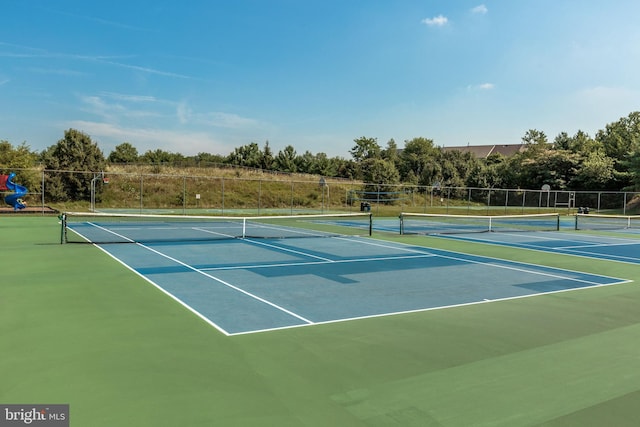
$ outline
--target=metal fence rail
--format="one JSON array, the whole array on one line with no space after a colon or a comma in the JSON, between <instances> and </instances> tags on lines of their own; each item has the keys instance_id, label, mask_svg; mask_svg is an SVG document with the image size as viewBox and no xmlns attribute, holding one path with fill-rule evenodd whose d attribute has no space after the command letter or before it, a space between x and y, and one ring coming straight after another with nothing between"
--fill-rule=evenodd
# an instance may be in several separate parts
<instances>
[{"instance_id":1,"label":"metal fence rail","mask_svg":"<svg viewBox=\"0 0 640 427\"><path fill-rule=\"evenodd\" d=\"M166 210L176 213L196 210L218 214L238 210L244 210L256 213L275 211L289 213L301 211L357 210L367 203L373 211L386 207L396 207L414 212L433 212L481 214L483 210L516 213L520 211L529 213L554 211L571 213L582 207L596 213L636 214L640 213L640 192L541 190L432 186L375 184L322 177L310 177L299 175L284 176L258 173L256 177L231 177L152 173L128 173L37 170L24 170L19 173L27 178L29 194L24 198L31 210L41 208L44 213L49 206L64 206L68 204L86 204L86 209L91 211L113 209L141 212L153 210Z\"/></svg>"}]
</instances>

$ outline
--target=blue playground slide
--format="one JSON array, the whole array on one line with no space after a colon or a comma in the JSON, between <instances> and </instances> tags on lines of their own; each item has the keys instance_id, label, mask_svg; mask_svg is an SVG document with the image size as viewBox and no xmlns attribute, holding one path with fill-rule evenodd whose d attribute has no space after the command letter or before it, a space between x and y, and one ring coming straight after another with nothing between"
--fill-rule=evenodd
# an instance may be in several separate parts
<instances>
[{"instance_id":1,"label":"blue playground slide","mask_svg":"<svg viewBox=\"0 0 640 427\"><path fill-rule=\"evenodd\" d=\"M14 183L13 180L16 175L13 171L9 175L5 184L8 190L14 193L5 196L5 202L10 205L14 207L15 210L22 209L26 207L26 203L21 199L26 195L28 191L24 186Z\"/></svg>"}]
</instances>

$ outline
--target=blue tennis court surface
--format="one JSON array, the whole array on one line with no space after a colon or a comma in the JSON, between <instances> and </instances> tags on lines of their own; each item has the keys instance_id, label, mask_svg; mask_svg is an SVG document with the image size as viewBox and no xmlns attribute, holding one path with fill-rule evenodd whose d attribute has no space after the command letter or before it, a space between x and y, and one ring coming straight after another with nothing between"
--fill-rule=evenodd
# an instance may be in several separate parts
<instances>
[{"instance_id":1,"label":"blue tennis court surface","mask_svg":"<svg viewBox=\"0 0 640 427\"><path fill-rule=\"evenodd\" d=\"M328 237L324 238L256 239L237 239L202 242L160 242L145 244L107 244L98 246L226 335L232 335L425 310L537 295L546 293L622 283L627 280L560 269L451 252L357 237Z\"/></svg>"},{"instance_id":2,"label":"blue tennis court surface","mask_svg":"<svg viewBox=\"0 0 640 427\"><path fill-rule=\"evenodd\" d=\"M581 256L636 264L640 263L640 239L588 234L581 232L534 232L532 233L490 233L474 234L442 235L438 237L460 240L530 249L541 250L549 252Z\"/></svg>"}]
</instances>

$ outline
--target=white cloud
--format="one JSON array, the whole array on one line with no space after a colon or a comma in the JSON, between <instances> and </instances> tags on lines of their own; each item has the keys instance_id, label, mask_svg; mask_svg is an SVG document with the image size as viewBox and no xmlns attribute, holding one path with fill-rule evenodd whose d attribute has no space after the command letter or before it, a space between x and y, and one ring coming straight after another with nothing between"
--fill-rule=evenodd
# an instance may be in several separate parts
<instances>
[{"instance_id":1,"label":"white cloud","mask_svg":"<svg viewBox=\"0 0 640 427\"><path fill-rule=\"evenodd\" d=\"M66 127L74 128L86 133L100 142L102 148L107 154L117 145L126 141L134 145L141 154L149 150L161 149L171 152L178 152L185 155L193 155L200 152L217 153L229 152L231 148L220 142L207 133L203 132L191 132L141 128L129 128L107 123L77 120L65 124ZM104 146L103 142L111 143Z\"/></svg>"},{"instance_id":2,"label":"white cloud","mask_svg":"<svg viewBox=\"0 0 640 427\"><path fill-rule=\"evenodd\" d=\"M93 114L101 116L105 118L113 118L114 113L116 115L124 113L124 109L122 106L115 104L110 104L104 101L102 97L98 96L83 96L80 98L84 106L84 110Z\"/></svg>"},{"instance_id":3,"label":"white cloud","mask_svg":"<svg viewBox=\"0 0 640 427\"><path fill-rule=\"evenodd\" d=\"M132 102L138 103L143 102L157 102L154 97L148 97L132 95L126 95L104 92L99 96L81 96L80 98L84 106L83 110L87 112L101 117L108 122L118 122L124 120L130 120L133 118L138 118L160 117L164 115L160 110L148 110L131 108L127 103ZM121 102L109 102L112 98Z\"/></svg>"},{"instance_id":4,"label":"white cloud","mask_svg":"<svg viewBox=\"0 0 640 427\"><path fill-rule=\"evenodd\" d=\"M231 129L245 129L258 127L262 124L257 120L231 113L219 112L198 113L193 111L187 103L183 101L178 104L176 108L176 116L180 124L189 124Z\"/></svg>"},{"instance_id":5,"label":"white cloud","mask_svg":"<svg viewBox=\"0 0 640 427\"><path fill-rule=\"evenodd\" d=\"M137 95L123 94L111 92L101 92L101 95L107 97L123 101L132 102L154 102L158 99L152 96L142 95Z\"/></svg>"},{"instance_id":6,"label":"white cloud","mask_svg":"<svg viewBox=\"0 0 640 427\"><path fill-rule=\"evenodd\" d=\"M98 95L80 97L85 114L64 126L80 129L96 139L106 153L124 141L132 143L141 152L158 148L169 151L178 151L186 155L196 154L200 152L222 153L229 152L238 145L273 133L273 126L258 120L226 112L200 112L190 106L186 100L178 102L160 99L153 96L124 94L111 92L102 92Z\"/></svg>"},{"instance_id":7,"label":"white cloud","mask_svg":"<svg viewBox=\"0 0 640 427\"><path fill-rule=\"evenodd\" d=\"M192 115L192 111L189 107L185 102L181 102L177 105L176 112L176 116L178 120L181 124L185 124L191 120Z\"/></svg>"},{"instance_id":8,"label":"white cloud","mask_svg":"<svg viewBox=\"0 0 640 427\"><path fill-rule=\"evenodd\" d=\"M36 67L28 67L28 71L39 74L46 74L66 76L75 77L88 75L86 73L74 70L66 69L60 69Z\"/></svg>"},{"instance_id":9,"label":"white cloud","mask_svg":"<svg viewBox=\"0 0 640 427\"><path fill-rule=\"evenodd\" d=\"M123 23L121 22L111 21L97 17L90 16L71 13L66 11L50 9L52 13L53 12L62 15L70 16L70 17L89 21L98 23L104 25L120 28L121 29L137 31L149 31L145 28L141 27Z\"/></svg>"},{"instance_id":10,"label":"white cloud","mask_svg":"<svg viewBox=\"0 0 640 427\"><path fill-rule=\"evenodd\" d=\"M483 4L481 4L471 9L471 12L475 14L486 14L488 11L487 7Z\"/></svg>"},{"instance_id":11,"label":"white cloud","mask_svg":"<svg viewBox=\"0 0 640 427\"><path fill-rule=\"evenodd\" d=\"M90 60L101 63L132 70L150 74L160 75L160 76L176 78L181 79L191 79L191 77L186 75L170 72L160 70L152 68L133 65L103 59L99 57L76 57L79 59L83 59Z\"/></svg>"},{"instance_id":12,"label":"white cloud","mask_svg":"<svg viewBox=\"0 0 640 427\"><path fill-rule=\"evenodd\" d=\"M242 117L238 115L234 114L219 112L212 112L205 116L208 118L208 124L213 126L237 129L251 127L259 125L259 122L253 119Z\"/></svg>"},{"instance_id":13,"label":"white cloud","mask_svg":"<svg viewBox=\"0 0 640 427\"><path fill-rule=\"evenodd\" d=\"M469 85L467 88L470 90L491 90L495 88L495 85L492 83L487 83L489 82L480 84L473 85Z\"/></svg>"},{"instance_id":14,"label":"white cloud","mask_svg":"<svg viewBox=\"0 0 640 427\"><path fill-rule=\"evenodd\" d=\"M438 16L431 18L426 18L421 21L422 23L427 25L430 26L439 26L437 27L445 26L448 22L448 18L442 15L438 15Z\"/></svg>"},{"instance_id":15,"label":"white cloud","mask_svg":"<svg viewBox=\"0 0 640 427\"><path fill-rule=\"evenodd\" d=\"M638 96L638 92L624 87L617 87L597 86L583 89L576 93L576 98L585 106L592 108L596 108L603 111L609 110L614 111L620 110L623 105L622 110L626 109L633 110L633 106Z\"/></svg>"},{"instance_id":16,"label":"white cloud","mask_svg":"<svg viewBox=\"0 0 640 427\"><path fill-rule=\"evenodd\" d=\"M0 57L21 58L45 58L66 59L82 61L99 63L150 74L180 79L192 79L191 76L181 74L168 71L114 61L114 59L122 60L130 56L113 56L91 55L83 55L53 52L43 49L0 42L0 46L5 46L14 49L19 49L25 52L20 53L10 52L0 52Z\"/></svg>"}]
</instances>

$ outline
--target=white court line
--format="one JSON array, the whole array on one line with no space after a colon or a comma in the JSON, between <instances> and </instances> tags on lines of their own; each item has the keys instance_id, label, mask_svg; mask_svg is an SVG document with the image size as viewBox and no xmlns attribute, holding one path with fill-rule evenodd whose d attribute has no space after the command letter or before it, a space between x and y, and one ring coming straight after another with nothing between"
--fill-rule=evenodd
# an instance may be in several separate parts
<instances>
[{"instance_id":1,"label":"white court line","mask_svg":"<svg viewBox=\"0 0 640 427\"><path fill-rule=\"evenodd\" d=\"M250 297L268 305L294 317L309 324L313 324L314 322L301 316L274 303L256 295L242 289L214 276L181 261L175 258L149 247L139 243L135 244L139 246L177 263L193 271L203 275L226 286Z\"/></svg>"},{"instance_id":2,"label":"white court line","mask_svg":"<svg viewBox=\"0 0 640 427\"><path fill-rule=\"evenodd\" d=\"M233 238L236 236L232 235L216 232L198 227L192 227L192 229L210 234L212 234L226 237Z\"/></svg>"},{"instance_id":3,"label":"white court line","mask_svg":"<svg viewBox=\"0 0 640 427\"><path fill-rule=\"evenodd\" d=\"M631 239L620 237L603 236L583 235L573 234L568 232L556 231L557 232L549 231L544 231L539 234L535 233L518 233L500 232L499 235L504 235L517 237L521 237L524 235L529 238L547 241L559 241L585 243L591 243L589 242L598 243L588 239L588 238L602 240L602 239L626 242L632 241ZM552 236L558 236L556 237L550 237Z\"/></svg>"},{"instance_id":4,"label":"white court line","mask_svg":"<svg viewBox=\"0 0 640 427\"><path fill-rule=\"evenodd\" d=\"M394 316L399 315L418 313L452 308L470 306L489 303L513 300L540 296L543 295L570 292L585 289L583 288L571 288L539 293L535 293L509 297L490 299L485 299L477 301L464 303L433 307L376 314L346 318L335 319L326 321L315 322L312 326L316 326L360 320ZM288 326L247 331L228 334L230 336L245 335L257 333L276 331L311 326L309 325L301 324ZM631 282L631 279L620 283L597 284L589 288L602 287Z\"/></svg>"},{"instance_id":5,"label":"white court line","mask_svg":"<svg viewBox=\"0 0 640 427\"><path fill-rule=\"evenodd\" d=\"M502 268L542 275L589 284L589 288L601 287L633 282L633 280L629 280L599 275L616 281L604 284L536 271L500 265L492 262L482 262L462 258L446 256L429 252L428 248L418 249L413 245L400 242L394 242L390 244L385 241L372 239L356 239L345 237L336 237L336 239L361 243L366 245L398 250L423 255L427 257L436 257L447 258L474 264L486 265L496 268ZM344 318L312 323L314 326L319 325L390 316L415 313L458 307L518 299L550 294L581 290L585 288L578 287L547 292L501 298L465 303L394 312L382 313L348 318ZM588 273L533 264L490 257L466 254L448 250L442 250L449 253L485 258L508 263L524 265L551 270L557 270L586 275L592 275ZM243 335L289 329L308 326L311 324L302 324L281 327L247 331L229 334L229 336Z\"/></svg>"},{"instance_id":6,"label":"white court line","mask_svg":"<svg viewBox=\"0 0 640 427\"><path fill-rule=\"evenodd\" d=\"M610 261L630 263L637 265L640 258L634 257L630 257L621 255L605 254L594 253L582 250L567 249L559 250L561 254L565 254L578 256L595 259Z\"/></svg>"},{"instance_id":7,"label":"white court line","mask_svg":"<svg viewBox=\"0 0 640 427\"><path fill-rule=\"evenodd\" d=\"M559 249L549 248L543 247L533 244L510 242L505 242L497 240L486 239L482 239L466 236L431 236L441 238L478 243L487 243L505 247L518 248L542 252L549 254L557 253L570 256L576 256L603 261L607 261L618 262L637 265L637 262L627 261L625 259L637 261L639 258L615 256L613 255L592 253L584 251L572 251L568 249ZM625 240L624 238L620 238L620 240ZM584 246L589 247L590 245Z\"/></svg>"},{"instance_id":8,"label":"white court line","mask_svg":"<svg viewBox=\"0 0 640 427\"><path fill-rule=\"evenodd\" d=\"M149 278L139 272L109 252L98 244L92 244L122 265L126 268L146 281L191 312L224 335L229 336L233 335L204 315L176 296L159 285Z\"/></svg>"},{"instance_id":9,"label":"white court line","mask_svg":"<svg viewBox=\"0 0 640 427\"><path fill-rule=\"evenodd\" d=\"M640 242L629 242L627 243L598 243L600 244L595 243L591 244L579 245L561 246L555 247L552 249L569 249L580 248L603 247L626 246L640 245Z\"/></svg>"},{"instance_id":10,"label":"white court line","mask_svg":"<svg viewBox=\"0 0 640 427\"><path fill-rule=\"evenodd\" d=\"M525 248L544 251L549 252L549 249L555 249L542 247L534 243L514 242L506 242L501 240L486 238L481 238L469 236L455 236L453 239L473 242L477 242L494 244L504 246ZM544 236L526 235L528 237L543 241L573 241L569 239L553 238ZM499 236L505 236L522 237L522 234L505 233L501 232ZM580 241L580 243L584 243L584 241Z\"/></svg>"},{"instance_id":11,"label":"white court line","mask_svg":"<svg viewBox=\"0 0 640 427\"><path fill-rule=\"evenodd\" d=\"M87 223L92 226L114 235L132 243L134 243L135 242L131 239L120 234L91 222ZM87 239L78 232L76 231L72 228L73 231L84 238L88 241L90 240L88 239Z\"/></svg>"},{"instance_id":12,"label":"white court line","mask_svg":"<svg viewBox=\"0 0 640 427\"><path fill-rule=\"evenodd\" d=\"M568 235L561 235L558 237L551 237L552 233L553 233L557 236L559 232L544 232L544 235L530 233L525 235L528 238L548 242L552 241L571 242L582 244L586 247L593 246L599 246L616 245L619 243L602 243L594 242L589 240L572 238ZM541 247L534 244L530 244L517 242L505 242L501 240L488 238L484 239L470 236L459 236L455 238L462 240L479 241L500 244L508 244L526 246L531 246L537 248ZM640 244L640 242L634 242L633 240L616 237L606 237L606 240L621 241L620 245L629 244ZM516 234L514 233L500 232L499 235L502 236L523 237L521 233ZM553 249L558 248L564 248L562 247L553 247Z\"/></svg>"},{"instance_id":13,"label":"white court line","mask_svg":"<svg viewBox=\"0 0 640 427\"><path fill-rule=\"evenodd\" d=\"M298 255L306 256L306 257L318 259L327 262L336 262L331 259L318 256L304 252L291 249L271 244L250 239L244 239L244 241L257 245L265 246L273 249L274 248L282 251L294 253Z\"/></svg>"},{"instance_id":14,"label":"white court line","mask_svg":"<svg viewBox=\"0 0 640 427\"><path fill-rule=\"evenodd\" d=\"M492 262L488 262L476 261L468 259L442 255L435 253L433 255L438 257L476 264L487 265L500 268L525 272L533 274L537 274L568 280L572 280L587 283L593 283L591 282L553 274L512 267L509 266L496 264ZM577 271L528 263L517 261L506 260L493 257L469 254L466 254L449 250L440 250L445 252L454 253L481 258L491 259L503 262L514 264L528 265L534 267L550 270L559 270L579 274L603 277L620 281L619 283L625 283L633 281L607 276L599 275ZM363 240L362 243L385 247L401 249L395 246L389 246L381 244L374 244ZM425 247L425 252L413 249L409 249L410 251L420 253L427 253L428 248ZM409 245L401 242L393 242L402 245Z\"/></svg>"},{"instance_id":15,"label":"white court line","mask_svg":"<svg viewBox=\"0 0 640 427\"><path fill-rule=\"evenodd\" d=\"M140 243L134 243L138 246L157 254L181 265L193 271L203 275L228 287L279 310L308 324L313 324L314 322L261 297L244 290L225 281L196 268L177 259ZM161 289L183 305L189 308L192 312L197 313L199 317L204 318L202 314L158 285L150 280L147 280ZM125 237L114 232L111 233L125 239L130 240ZM216 326L217 329L222 330L217 325ZM213 324L209 319L208 323Z\"/></svg>"},{"instance_id":16,"label":"white court line","mask_svg":"<svg viewBox=\"0 0 640 427\"><path fill-rule=\"evenodd\" d=\"M120 259L109 252L98 244L93 243L92 245L100 250L132 272L155 287L163 293L175 301L220 332L227 336L231 335L230 333L202 314L176 296L163 288L149 278L142 274ZM76 230L71 228L72 231L82 238L89 242L91 241ZM124 237L115 233L113 233L120 237ZM91 225L102 228L94 224Z\"/></svg>"},{"instance_id":17,"label":"white court line","mask_svg":"<svg viewBox=\"0 0 640 427\"><path fill-rule=\"evenodd\" d=\"M425 254L420 255L404 256L373 257L369 258L346 259L342 260L328 261L299 262L268 264L243 265L237 266L212 267L208 268L202 268L199 270L206 271L227 270L250 269L285 267L290 267L312 265L339 264L340 263L351 263L394 260L413 259L433 257L437 255Z\"/></svg>"},{"instance_id":18,"label":"white court line","mask_svg":"<svg viewBox=\"0 0 640 427\"><path fill-rule=\"evenodd\" d=\"M180 264L187 268L204 275L242 293L246 294L302 320L306 323L294 325L258 330L254 330L235 333L229 333L184 302L126 264L99 246L95 245L129 269L152 284L221 332L228 336L241 335L307 326L343 322L347 321L420 312L485 303L490 302L508 300L583 289L579 288L566 289L548 292L531 294L513 297L509 297L466 303L404 311L384 313L318 322L313 322L250 293L227 283L217 278L167 255L141 244L137 243L137 245ZM355 242L372 246L376 246L414 253L422 255L414 257L410 256L405 258L439 257L463 262L519 271L589 284L593 287L600 287L631 282L634 280L628 280L598 275L616 280L618 282L602 284L585 280L572 278L554 274L497 264L492 262L485 262L451 256L447 256L428 252L428 248L416 249L416 246L400 242L396 242L392 245L379 240L371 239L357 239L341 237L337 239ZM527 265L550 270L573 272L570 270L496 258L463 253L447 250L441 250L445 252L475 257L484 258L515 264ZM287 249L272 245L266 245L281 249ZM583 272L573 271L574 273L587 274ZM354 260L343 260L349 262L354 262ZM404 257L394 257L400 260ZM262 243L260 242L248 241L254 243Z\"/></svg>"},{"instance_id":19,"label":"white court line","mask_svg":"<svg viewBox=\"0 0 640 427\"><path fill-rule=\"evenodd\" d=\"M485 241L501 245L513 245L517 247L521 246L528 247L533 247L540 250L549 252L553 250L570 252L569 255L575 255L607 260L623 262L631 262L623 260L632 260L637 262L640 258L620 255L606 254L595 254L591 252L575 250L581 248L613 247L616 246L629 246L640 245L640 242L630 240L630 239L612 237L608 239L622 242L620 243L598 243L587 240L580 240L568 238L564 239L560 238L551 238L544 236L527 236L547 241L560 241L582 243L578 245L558 246L546 248L540 248L539 246L519 242L513 243L508 242L504 243L498 240L483 240ZM517 236L511 233L501 233L501 235L506 235ZM610 259L610 257L615 259Z\"/></svg>"}]
</instances>

